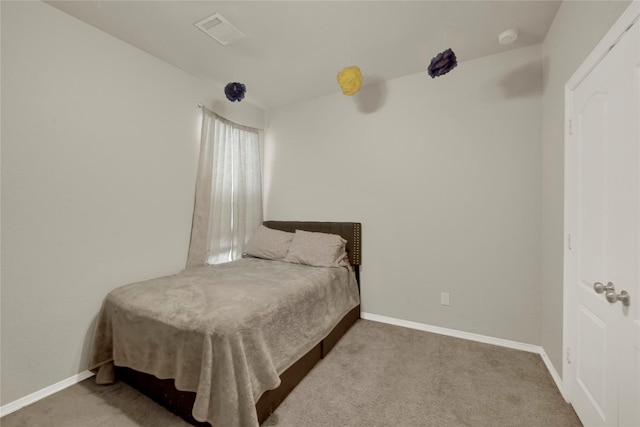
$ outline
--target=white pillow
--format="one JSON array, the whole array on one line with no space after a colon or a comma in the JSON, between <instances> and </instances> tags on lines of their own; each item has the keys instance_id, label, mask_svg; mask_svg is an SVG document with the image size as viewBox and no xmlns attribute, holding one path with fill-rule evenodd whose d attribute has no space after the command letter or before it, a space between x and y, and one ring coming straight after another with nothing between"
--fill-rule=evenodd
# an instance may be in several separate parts
<instances>
[{"instance_id":1,"label":"white pillow","mask_svg":"<svg viewBox=\"0 0 640 427\"><path fill-rule=\"evenodd\" d=\"M294 236L294 233L286 232L269 228L262 224L254 233L248 242L245 248L245 252L249 255L260 258L275 260L281 260L287 255L290 244Z\"/></svg>"},{"instance_id":2,"label":"white pillow","mask_svg":"<svg viewBox=\"0 0 640 427\"><path fill-rule=\"evenodd\" d=\"M346 251L346 240L340 236L334 234L296 230L288 251L284 261L314 266L331 267L348 266L348 259Z\"/></svg>"}]
</instances>

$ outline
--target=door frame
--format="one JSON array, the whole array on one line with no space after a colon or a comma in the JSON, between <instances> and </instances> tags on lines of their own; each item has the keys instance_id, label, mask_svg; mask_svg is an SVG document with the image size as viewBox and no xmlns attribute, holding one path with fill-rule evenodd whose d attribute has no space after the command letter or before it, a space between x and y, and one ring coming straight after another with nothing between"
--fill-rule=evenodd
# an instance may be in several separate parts
<instances>
[{"instance_id":1,"label":"door frame","mask_svg":"<svg viewBox=\"0 0 640 427\"><path fill-rule=\"evenodd\" d=\"M573 231L577 226L577 191L574 178L577 166L577 153L570 142L572 138L571 119L573 115L573 93L579 85L603 59L609 51L635 22L640 20L640 0L633 0L629 6L568 81L565 86L564 173L564 221L563 266L563 337L562 394L567 402L571 402L573 390L571 386L575 379L575 364L571 364L571 349L576 339L574 308L575 302L572 287L576 273L576 265L570 263L571 237Z\"/></svg>"}]
</instances>

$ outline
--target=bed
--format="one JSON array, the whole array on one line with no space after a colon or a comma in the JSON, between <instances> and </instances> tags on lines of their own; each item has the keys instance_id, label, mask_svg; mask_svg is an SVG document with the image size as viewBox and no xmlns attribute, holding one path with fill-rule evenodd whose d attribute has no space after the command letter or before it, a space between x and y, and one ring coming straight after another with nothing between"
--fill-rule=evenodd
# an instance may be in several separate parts
<instances>
[{"instance_id":1,"label":"bed","mask_svg":"<svg viewBox=\"0 0 640 427\"><path fill-rule=\"evenodd\" d=\"M264 259L250 256L230 263L192 268L174 275L123 286L109 293L103 302L96 328L89 366L97 375L97 382L108 384L118 378L128 383L192 424L198 426L256 426L266 419L320 359L324 357L360 316L359 293L359 273L361 246L361 223L350 222L265 221L262 228L272 234L293 235L286 259ZM328 264L307 264L304 259L291 258L295 248L315 251L315 242L341 240L343 258ZM307 238L320 239L309 245Z\"/></svg>"}]
</instances>

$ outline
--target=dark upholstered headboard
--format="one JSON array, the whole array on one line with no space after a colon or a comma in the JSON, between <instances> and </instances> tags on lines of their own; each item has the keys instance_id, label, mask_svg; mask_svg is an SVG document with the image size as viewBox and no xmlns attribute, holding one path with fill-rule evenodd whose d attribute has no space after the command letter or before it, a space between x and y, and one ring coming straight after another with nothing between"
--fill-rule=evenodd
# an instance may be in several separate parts
<instances>
[{"instance_id":1,"label":"dark upholstered headboard","mask_svg":"<svg viewBox=\"0 0 640 427\"><path fill-rule=\"evenodd\" d=\"M264 221L263 223L266 227L283 231L293 232L297 229L313 232L321 232L340 235L347 240L346 248L350 263L355 266L361 265L361 223L357 222L315 222L293 221Z\"/></svg>"}]
</instances>

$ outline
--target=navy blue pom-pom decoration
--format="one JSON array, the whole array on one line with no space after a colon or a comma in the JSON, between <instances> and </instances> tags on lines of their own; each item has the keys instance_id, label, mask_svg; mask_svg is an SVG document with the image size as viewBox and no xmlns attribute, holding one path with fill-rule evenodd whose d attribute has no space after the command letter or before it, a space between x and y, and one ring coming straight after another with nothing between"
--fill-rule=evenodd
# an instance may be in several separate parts
<instances>
[{"instance_id":1,"label":"navy blue pom-pom decoration","mask_svg":"<svg viewBox=\"0 0 640 427\"><path fill-rule=\"evenodd\" d=\"M428 67L428 74L433 78L443 75L447 73L457 66L457 59L455 54L450 48L435 56L431 61Z\"/></svg>"},{"instance_id":2,"label":"navy blue pom-pom decoration","mask_svg":"<svg viewBox=\"0 0 640 427\"><path fill-rule=\"evenodd\" d=\"M246 92L246 88L244 84L237 82L231 82L226 85L224 90L227 98L230 102L241 101L244 97Z\"/></svg>"}]
</instances>

